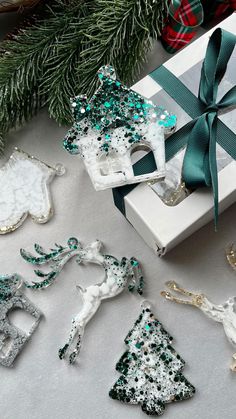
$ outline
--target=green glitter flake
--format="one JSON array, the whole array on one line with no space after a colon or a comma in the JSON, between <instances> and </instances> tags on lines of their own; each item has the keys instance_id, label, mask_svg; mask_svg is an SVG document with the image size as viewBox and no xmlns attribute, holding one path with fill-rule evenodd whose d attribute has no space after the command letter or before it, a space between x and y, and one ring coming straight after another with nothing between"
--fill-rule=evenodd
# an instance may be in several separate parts
<instances>
[{"instance_id":1,"label":"green glitter flake","mask_svg":"<svg viewBox=\"0 0 236 419\"><path fill-rule=\"evenodd\" d=\"M139 134L143 128L142 124L151 124L154 112L157 116L157 122L165 128L170 128L176 124L176 117L171 115L160 107L153 104L140 95L123 85L115 77L114 69L109 65L101 68L98 73L101 85L89 101L86 96L83 97L79 96L73 99L72 106L75 125L68 133L63 144L65 149L72 154L81 154L84 159L88 147L87 143L81 141L87 136L93 136L93 130L98 131L100 134L94 133L95 138L100 137L104 138L108 130L112 132L117 128L124 127L123 133L117 138L114 134L111 138L105 137L106 142L109 140L112 144L111 148L104 147L99 149L99 151L108 153L112 150L118 151L120 146L131 147L133 142L141 142L144 136ZM129 136L131 130L135 136ZM86 151L82 150L83 146Z\"/></svg>"},{"instance_id":2,"label":"green glitter flake","mask_svg":"<svg viewBox=\"0 0 236 419\"><path fill-rule=\"evenodd\" d=\"M111 107L111 103L109 102L105 102L104 105L106 108L110 108Z\"/></svg>"},{"instance_id":3,"label":"green glitter flake","mask_svg":"<svg viewBox=\"0 0 236 419\"><path fill-rule=\"evenodd\" d=\"M138 261L134 260L133 259L132 264L135 268L136 267L139 265Z\"/></svg>"}]
</instances>

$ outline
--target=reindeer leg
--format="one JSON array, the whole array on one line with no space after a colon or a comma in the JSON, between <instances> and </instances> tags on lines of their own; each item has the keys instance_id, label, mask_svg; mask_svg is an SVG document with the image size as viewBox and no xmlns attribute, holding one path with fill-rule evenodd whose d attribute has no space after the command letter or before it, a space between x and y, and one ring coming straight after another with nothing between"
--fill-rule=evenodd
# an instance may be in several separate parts
<instances>
[{"instance_id":1,"label":"reindeer leg","mask_svg":"<svg viewBox=\"0 0 236 419\"><path fill-rule=\"evenodd\" d=\"M65 345L61 348L59 349L58 354L58 355L60 359L64 359L69 348L72 344L75 338L78 334L78 322L75 317L74 319L73 317L72 322L71 329L68 340ZM76 287L77 289L81 294L82 296L85 291L81 286L77 285Z\"/></svg>"},{"instance_id":2,"label":"reindeer leg","mask_svg":"<svg viewBox=\"0 0 236 419\"><path fill-rule=\"evenodd\" d=\"M77 356L79 355L81 347L82 339L82 337L84 333L84 328L81 326L79 326L78 329L78 335L75 349L72 351L69 357L69 363L72 364L75 362Z\"/></svg>"},{"instance_id":3,"label":"reindeer leg","mask_svg":"<svg viewBox=\"0 0 236 419\"><path fill-rule=\"evenodd\" d=\"M84 330L86 325L96 312L99 307L101 303L101 299L99 298L92 297L90 296L87 300L86 297L87 293L89 294L86 290L86 292L82 291L83 293L84 306L80 313L75 317L75 325L77 333L77 340L75 348L71 353L69 357L69 361L71 365L72 364L74 363L79 353L81 348L82 338L84 334ZM95 286L91 286L92 290Z\"/></svg>"},{"instance_id":4,"label":"reindeer leg","mask_svg":"<svg viewBox=\"0 0 236 419\"><path fill-rule=\"evenodd\" d=\"M72 329L74 329L75 329L75 333L73 333L73 338L68 340L70 341L64 346L65 350L66 353L67 351L71 345L73 340L77 335L77 340L75 349L72 352L69 357L69 362L70 364L74 363L76 358L80 351L82 337L84 333L84 327L78 323L78 318L74 318L72 324ZM83 294L87 292L79 285L76 285L76 288L81 294L83 300ZM83 309L80 315L81 316L83 312ZM71 329L70 337L72 333L72 330ZM66 355L64 354L63 358ZM62 350L63 352L63 347Z\"/></svg>"},{"instance_id":5,"label":"reindeer leg","mask_svg":"<svg viewBox=\"0 0 236 419\"><path fill-rule=\"evenodd\" d=\"M59 349L58 354L60 359L64 359L66 354L74 339L78 332L77 325L75 319L72 319L72 324L71 329L68 340L65 345L61 348Z\"/></svg>"}]
</instances>

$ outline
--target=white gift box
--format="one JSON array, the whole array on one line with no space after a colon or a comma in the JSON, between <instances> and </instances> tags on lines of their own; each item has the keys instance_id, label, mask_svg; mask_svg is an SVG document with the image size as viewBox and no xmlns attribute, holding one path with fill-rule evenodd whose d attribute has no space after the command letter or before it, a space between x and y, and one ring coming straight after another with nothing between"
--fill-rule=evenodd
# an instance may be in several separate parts
<instances>
[{"instance_id":1,"label":"white gift box","mask_svg":"<svg viewBox=\"0 0 236 419\"><path fill-rule=\"evenodd\" d=\"M121 190L114 190L114 199L115 203L128 220L151 248L160 256L164 254L214 218L214 207L212 190L208 188L200 188L194 191L175 206L167 206L156 192L155 187L147 184L139 184L129 192L125 192L121 200L119 195ZM202 60L204 59L209 38L213 31L218 27L236 34L236 13L233 14L169 60L163 65L176 76L197 96ZM172 113L177 114L177 130L191 119L162 89L150 76L147 76L133 86L134 90L156 103L165 107ZM223 211L236 200L236 161L229 157L221 169L218 164L219 204L219 212ZM219 97L232 86L236 84L236 47L231 58L225 75L219 88ZM218 116L232 131L236 133L236 111L235 109ZM217 157L221 156L222 150L218 145ZM224 157L230 156L223 150ZM214 228L214 222L211 227Z\"/></svg>"}]
</instances>

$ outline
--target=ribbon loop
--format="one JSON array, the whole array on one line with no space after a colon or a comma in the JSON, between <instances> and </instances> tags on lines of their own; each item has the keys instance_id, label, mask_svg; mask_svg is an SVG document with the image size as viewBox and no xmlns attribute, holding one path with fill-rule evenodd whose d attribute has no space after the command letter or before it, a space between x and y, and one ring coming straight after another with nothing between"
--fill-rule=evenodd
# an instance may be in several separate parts
<instances>
[{"instance_id":1,"label":"ribbon loop","mask_svg":"<svg viewBox=\"0 0 236 419\"><path fill-rule=\"evenodd\" d=\"M226 71L227 65L236 43L236 36L218 27L214 32L210 38L202 67L198 98L206 107L203 114L193 121L194 127L190 133L183 164L183 179L188 187L193 188L200 186L212 186L214 198L215 216L215 227L217 226L218 216L218 181L216 157L217 115L219 108L226 108L236 105L236 89L232 88L221 100L218 105L216 102L219 84Z\"/></svg>"}]
</instances>

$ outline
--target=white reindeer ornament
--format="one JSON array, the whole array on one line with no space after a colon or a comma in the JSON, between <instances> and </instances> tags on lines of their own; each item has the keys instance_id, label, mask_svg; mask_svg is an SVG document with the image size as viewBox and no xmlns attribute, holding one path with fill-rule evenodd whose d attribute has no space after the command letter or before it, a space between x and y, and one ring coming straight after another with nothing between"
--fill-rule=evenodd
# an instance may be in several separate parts
<instances>
[{"instance_id":1,"label":"white reindeer ornament","mask_svg":"<svg viewBox=\"0 0 236 419\"><path fill-rule=\"evenodd\" d=\"M196 294L192 292L188 291L181 287L174 281L166 282L166 286L170 289L183 295L191 297L191 300L184 300L177 298L167 291L162 291L161 294L162 296L171 301L182 304L186 304L194 306L198 308L207 316L213 320L217 322L222 323L225 333L230 343L236 348L236 297L230 297L225 303L221 304L214 304L203 294ZM233 360L230 367L232 371L236 372L236 352L233 355Z\"/></svg>"},{"instance_id":2,"label":"white reindeer ornament","mask_svg":"<svg viewBox=\"0 0 236 419\"><path fill-rule=\"evenodd\" d=\"M53 211L50 197L49 184L53 179L55 175L62 175L64 172L64 167L59 164L54 168L49 166L36 158L31 156L16 147L8 162L0 169L0 234L5 234L13 231L22 224L29 214L34 221L38 223L46 223L52 215Z\"/></svg>"},{"instance_id":3,"label":"white reindeer ornament","mask_svg":"<svg viewBox=\"0 0 236 419\"><path fill-rule=\"evenodd\" d=\"M102 300L114 297L122 292L128 286L129 291L136 290L141 296L143 288L143 279L138 261L134 258L128 259L124 257L120 260L112 256L101 253L101 249L102 243L98 240L83 248L80 242L75 238L69 238L66 248L56 244L56 249L51 249L51 253L45 253L41 246L35 244L35 250L41 256L37 257L21 249L21 254L24 259L34 265L44 265L50 262L51 271L46 274L39 270L34 271L37 276L44 278L41 282L25 283L28 288L35 289L42 289L52 284L65 265L71 258L75 257L78 264L85 263L94 263L102 266L105 271L105 276L102 282L84 288L77 286L82 298L83 305L80 311L72 320L72 325L68 340L65 344L59 351L59 358L63 360L74 344L74 348L70 351L69 358L69 362L73 364L80 351L82 339L86 325L94 315L101 304Z\"/></svg>"}]
</instances>

